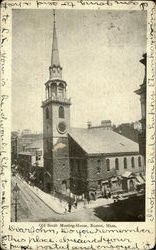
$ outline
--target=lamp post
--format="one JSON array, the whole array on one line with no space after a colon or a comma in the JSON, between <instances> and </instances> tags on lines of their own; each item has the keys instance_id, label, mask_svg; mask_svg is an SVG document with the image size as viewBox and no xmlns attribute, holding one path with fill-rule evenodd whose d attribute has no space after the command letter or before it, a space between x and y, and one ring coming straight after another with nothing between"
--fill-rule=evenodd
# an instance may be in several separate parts
<instances>
[{"instance_id":1,"label":"lamp post","mask_svg":"<svg viewBox=\"0 0 156 250\"><path fill-rule=\"evenodd\" d=\"M18 183L16 183L13 189L13 197L15 209L15 222L17 222L17 209L19 197L19 193L20 189L17 184Z\"/></svg>"}]
</instances>

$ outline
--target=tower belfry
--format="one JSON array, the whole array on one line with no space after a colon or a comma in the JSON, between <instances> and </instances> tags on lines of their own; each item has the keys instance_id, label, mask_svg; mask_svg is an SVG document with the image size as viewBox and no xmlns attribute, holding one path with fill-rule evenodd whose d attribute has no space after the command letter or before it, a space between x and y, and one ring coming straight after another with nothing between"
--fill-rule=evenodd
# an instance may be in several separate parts
<instances>
[{"instance_id":1,"label":"tower belfry","mask_svg":"<svg viewBox=\"0 0 156 250\"><path fill-rule=\"evenodd\" d=\"M62 78L62 68L60 64L57 35L56 22L56 18L55 11L53 11L53 30L52 45L51 60L49 70L49 80L45 84L45 89L46 95L45 99L42 103L43 113L43 143L44 165L45 172L44 175L44 186L46 191L49 192L56 189L59 193L63 191L66 185L67 189L69 186L69 158L68 137L68 133L70 126L70 99L66 97L66 90L67 84Z\"/></svg>"}]
</instances>

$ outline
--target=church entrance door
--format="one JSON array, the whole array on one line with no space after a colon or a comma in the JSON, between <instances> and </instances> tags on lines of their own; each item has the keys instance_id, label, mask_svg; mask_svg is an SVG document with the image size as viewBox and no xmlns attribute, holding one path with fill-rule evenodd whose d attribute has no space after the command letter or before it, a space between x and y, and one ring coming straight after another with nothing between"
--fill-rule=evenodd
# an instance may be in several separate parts
<instances>
[{"instance_id":1,"label":"church entrance door","mask_svg":"<svg viewBox=\"0 0 156 250\"><path fill-rule=\"evenodd\" d=\"M48 183L46 183L46 192L49 193L51 192L51 185L48 181Z\"/></svg>"},{"instance_id":2,"label":"church entrance door","mask_svg":"<svg viewBox=\"0 0 156 250\"><path fill-rule=\"evenodd\" d=\"M65 180L63 181L62 182L62 192L65 193L66 193L67 189L67 184Z\"/></svg>"},{"instance_id":3,"label":"church entrance door","mask_svg":"<svg viewBox=\"0 0 156 250\"><path fill-rule=\"evenodd\" d=\"M135 189L133 180L130 180L129 183L129 191L134 191Z\"/></svg>"}]
</instances>

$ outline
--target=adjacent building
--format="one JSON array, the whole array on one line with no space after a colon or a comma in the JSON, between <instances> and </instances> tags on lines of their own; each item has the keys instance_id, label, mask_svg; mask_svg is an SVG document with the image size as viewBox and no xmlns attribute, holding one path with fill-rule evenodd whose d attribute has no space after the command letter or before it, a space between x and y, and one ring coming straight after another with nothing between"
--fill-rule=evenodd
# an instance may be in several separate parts
<instances>
[{"instance_id":1,"label":"adjacent building","mask_svg":"<svg viewBox=\"0 0 156 250\"><path fill-rule=\"evenodd\" d=\"M147 67L147 54L143 54L143 58L139 61L145 66L145 74L144 79L142 84L141 84L139 89L135 91L136 94L140 96L141 110L141 116L142 116L140 121L142 126L141 133L140 131L139 138L139 148L140 152L144 157L145 159L146 155L146 83Z\"/></svg>"},{"instance_id":2,"label":"adjacent building","mask_svg":"<svg viewBox=\"0 0 156 250\"><path fill-rule=\"evenodd\" d=\"M18 155L18 145L19 133L16 131L12 131L11 134L11 162L12 166L14 164L16 164Z\"/></svg>"},{"instance_id":3,"label":"adjacent building","mask_svg":"<svg viewBox=\"0 0 156 250\"><path fill-rule=\"evenodd\" d=\"M23 130L21 134L18 138L18 152L25 151L28 146L38 140L42 140L43 136L43 134L39 133L33 133L29 130L24 130L24 133ZM26 133L27 132L29 133Z\"/></svg>"},{"instance_id":4,"label":"adjacent building","mask_svg":"<svg viewBox=\"0 0 156 250\"><path fill-rule=\"evenodd\" d=\"M135 123L123 123L113 128L114 131L132 140L133 140L133 141L138 143L138 139L139 129L141 128L135 127L140 125L138 123L138 125Z\"/></svg>"},{"instance_id":5,"label":"adjacent building","mask_svg":"<svg viewBox=\"0 0 156 250\"><path fill-rule=\"evenodd\" d=\"M29 180L36 185L42 187L43 185L43 137L42 139L38 139L26 146L24 151L19 152L18 155L18 170L21 175L27 180Z\"/></svg>"},{"instance_id":6,"label":"adjacent building","mask_svg":"<svg viewBox=\"0 0 156 250\"><path fill-rule=\"evenodd\" d=\"M34 142L30 144L25 148L25 152L29 152L33 155L35 156L35 162L31 165L38 167L43 167L43 138L39 139L38 139L34 141Z\"/></svg>"},{"instance_id":7,"label":"adjacent building","mask_svg":"<svg viewBox=\"0 0 156 250\"><path fill-rule=\"evenodd\" d=\"M32 166L35 162L35 154L34 156L31 152L27 152L23 151L24 152L19 152L18 155L18 173L27 181L31 180L30 179L30 177L32 170Z\"/></svg>"}]
</instances>

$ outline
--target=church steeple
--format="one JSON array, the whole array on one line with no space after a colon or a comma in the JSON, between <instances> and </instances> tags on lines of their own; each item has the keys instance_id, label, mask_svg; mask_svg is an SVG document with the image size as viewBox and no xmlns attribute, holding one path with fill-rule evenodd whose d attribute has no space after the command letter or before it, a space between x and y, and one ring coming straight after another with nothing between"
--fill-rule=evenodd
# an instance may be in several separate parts
<instances>
[{"instance_id":1,"label":"church steeple","mask_svg":"<svg viewBox=\"0 0 156 250\"><path fill-rule=\"evenodd\" d=\"M59 55L58 44L57 38L56 25L56 17L55 10L53 10L53 17L54 15L53 24L53 32L52 49L51 60L51 64L49 68L50 74L50 79L61 79L62 77L62 67L60 65Z\"/></svg>"},{"instance_id":2,"label":"church steeple","mask_svg":"<svg viewBox=\"0 0 156 250\"><path fill-rule=\"evenodd\" d=\"M45 99L42 103L43 113L43 140L44 178L44 187L46 192L50 192L53 190L60 192L65 189L62 188L63 183L66 183L68 188L70 186L69 182L70 178L69 150L68 133L70 126L70 108L71 102L69 98L67 98L66 93L67 84L62 78L62 69L60 65L57 38L55 15L55 10L54 12L52 46L53 47L49 49L50 53L52 51L50 62L49 73L49 78L45 85L45 92L46 94Z\"/></svg>"},{"instance_id":3,"label":"church steeple","mask_svg":"<svg viewBox=\"0 0 156 250\"><path fill-rule=\"evenodd\" d=\"M51 62L51 66L60 66L59 54L58 47L57 37L56 28L56 23L55 14L55 10L53 10L54 21L53 22L53 36L52 49Z\"/></svg>"}]
</instances>

